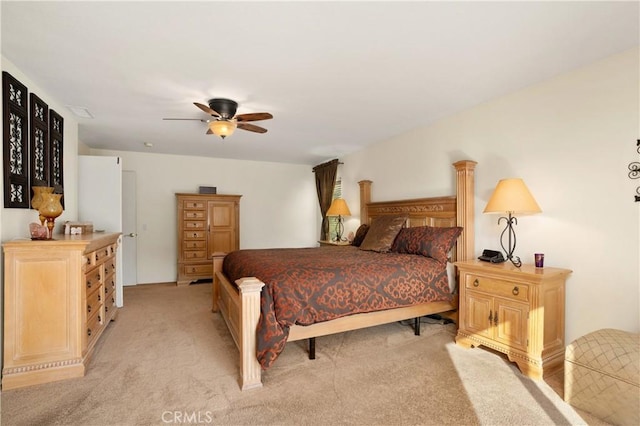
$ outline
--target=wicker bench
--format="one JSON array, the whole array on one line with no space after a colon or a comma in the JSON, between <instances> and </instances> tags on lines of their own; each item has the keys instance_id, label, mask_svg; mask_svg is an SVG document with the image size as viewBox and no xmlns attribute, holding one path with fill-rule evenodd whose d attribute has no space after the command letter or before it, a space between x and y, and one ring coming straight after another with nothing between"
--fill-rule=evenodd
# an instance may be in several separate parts
<instances>
[{"instance_id":1,"label":"wicker bench","mask_svg":"<svg viewBox=\"0 0 640 426\"><path fill-rule=\"evenodd\" d=\"M589 413L608 423L616 425L640 425L640 335L619 330L603 329L588 334L575 340L566 349L565 355L564 400L573 406Z\"/></svg>"}]
</instances>

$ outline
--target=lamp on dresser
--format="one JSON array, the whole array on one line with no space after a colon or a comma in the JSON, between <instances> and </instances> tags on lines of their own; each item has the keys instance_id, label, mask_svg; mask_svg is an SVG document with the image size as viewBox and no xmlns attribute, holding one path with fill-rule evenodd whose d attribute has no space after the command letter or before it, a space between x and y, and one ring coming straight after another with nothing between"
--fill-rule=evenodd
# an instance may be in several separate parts
<instances>
[{"instance_id":1,"label":"lamp on dresser","mask_svg":"<svg viewBox=\"0 0 640 426\"><path fill-rule=\"evenodd\" d=\"M514 214L531 214L540 213L541 209L525 184L521 178L500 179L483 212L484 213L506 213L507 215L499 218L498 225L504 219L506 223L505 229L501 232L501 245L506 254L506 259L512 262L514 266L519 267L523 264L519 257L514 255L516 244L516 237L514 227L518 223ZM506 248L504 242L505 238L505 233L508 241Z\"/></svg>"},{"instance_id":2,"label":"lamp on dresser","mask_svg":"<svg viewBox=\"0 0 640 426\"><path fill-rule=\"evenodd\" d=\"M342 234L343 236L344 228L342 216L350 216L351 214L347 204L345 200L341 198L338 198L333 200L331 205L326 214L327 217L332 216L337 216L336 229L336 236L334 241L338 242L343 241Z\"/></svg>"}]
</instances>

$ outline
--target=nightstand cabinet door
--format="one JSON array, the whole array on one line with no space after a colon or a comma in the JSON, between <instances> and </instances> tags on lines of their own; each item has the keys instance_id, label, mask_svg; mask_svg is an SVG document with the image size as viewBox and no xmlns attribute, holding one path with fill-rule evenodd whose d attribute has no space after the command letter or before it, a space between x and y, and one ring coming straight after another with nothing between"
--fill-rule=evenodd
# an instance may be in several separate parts
<instances>
[{"instance_id":1,"label":"nightstand cabinet door","mask_svg":"<svg viewBox=\"0 0 640 426\"><path fill-rule=\"evenodd\" d=\"M513 348L527 351L528 321L528 317L529 305L513 301L508 299L496 298L494 301L494 339L498 342Z\"/></svg>"},{"instance_id":2,"label":"nightstand cabinet door","mask_svg":"<svg viewBox=\"0 0 640 426\"><path fill-rule=\"evenodd\" d=\"M561 368L564 360L564 322L565 282L571 270L556 268L536 268L531 265L523 265L519 269L510 263L494 264L477 261L455 262L459 271L460 283L459 329L456 338L456 343L462 347L484 346L506 354L509 360L517 363L523 374L533 378L542 378L543 374L550 374Z\"/></svg>"},{"instance_id":3,"label":"nightstand cabinet door","mask_svg":"<svg viewBox=\"0 0 640 426\"><path fill-rule=\"evenodd\" d=\"M465 299L465 303L462 304L465 310L464 321L465 321L464 328L470 332L489 338L493 337L492 323L490 323L489 319L493 309L492 298L476 292L467 292Z\"/></svg>"}]
</instances>

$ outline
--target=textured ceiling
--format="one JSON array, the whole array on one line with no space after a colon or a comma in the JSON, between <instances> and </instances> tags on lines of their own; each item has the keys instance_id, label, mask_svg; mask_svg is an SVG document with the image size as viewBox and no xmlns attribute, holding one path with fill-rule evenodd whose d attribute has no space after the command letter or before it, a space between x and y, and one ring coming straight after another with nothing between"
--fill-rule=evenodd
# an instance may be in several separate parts
<instances>
[{"instance_id":1,"label":"textured ceiling","mask_svg":"<svg viewBox=\"0 0 640 426\"><path fill-rule=\"evenodd\" d=\"M639 2L114 2L1 2L2 54L63 105L87 107L94 119L78 119L80 141L94 148L310 164L315 164L428 124L459 111L639 45ZM238 113L270 111L274 119L256 123L269 129L264 135L239 130L225 140L206 134L206 124L199 121L165 121L161 118L208 118L192 104L215 97L229 97L240 103Z\"/></svg>"}]
</instances>

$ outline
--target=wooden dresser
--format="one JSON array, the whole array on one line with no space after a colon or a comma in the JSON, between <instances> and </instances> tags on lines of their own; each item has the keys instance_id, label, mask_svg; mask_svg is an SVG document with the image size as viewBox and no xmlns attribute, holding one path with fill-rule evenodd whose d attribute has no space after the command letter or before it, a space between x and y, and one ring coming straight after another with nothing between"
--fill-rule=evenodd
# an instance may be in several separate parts
<instances>
[{"instance_id":1,"label":"wooden dresser","mask_svg":"<svg viewBox=\"0 0 640 426\"><path fill-rule=\"evenodd\" d=\"M520 269L507 262L498 264L473 260L455 263L460 273L459 327L455 343L467 348L482 345L506 354L509 360L516 363L524 375L537 379L556 371L563 366L565 350L564 336L565 322L565 282L571 271L566 269L549 267L537 268L532 265L522 265Z\"/></svg>"},{"instance_id":2,"label":"wooden dresser","mask_svg":"<svg viewBox=\"0 0 640 426\"><path fill-rule=\"evenodd\" d=\"M94 233L83 235L55 235L53 240L36 241L26 240L15 240L4 243L4 364L2 372L2 386L3 390L77 377L82 377L96 343L106 327L116 314L116 254L120 233Z\"/></svg>"},{"instance_id":3,"label":"wooden dresser","mask_svg":"<svg viewBox=\"0 0 640 426\"><path fill-rule=\"evenodd\" d=\"M177 201L178 241L177 285L187 285L199 279L213 279L213 254L227 253L239 249L239 204L241 195L188 194L176 193Z\"/></svg>"}]
</instances>

